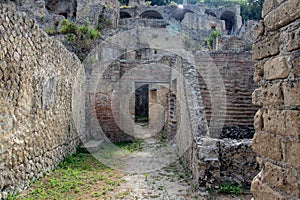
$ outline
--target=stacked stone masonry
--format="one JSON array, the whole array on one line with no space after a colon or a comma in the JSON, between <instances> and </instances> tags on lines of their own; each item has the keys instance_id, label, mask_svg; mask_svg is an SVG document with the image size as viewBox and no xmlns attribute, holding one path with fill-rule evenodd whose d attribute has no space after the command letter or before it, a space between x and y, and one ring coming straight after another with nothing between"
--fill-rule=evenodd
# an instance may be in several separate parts
<instances>
[{"instance_id":1,"label":"stacked stone masonry","mask_svg":"<svg viewBox=\"0 0 300 200\"><path fill-rule=\"evenodd\" d=\"M260 165L261 171L254 179L252 183L251 190L255 199L300 199L300 133L300 78L299 80L300 63L300 0L293 0L281 1L265 0L262 14L264 19L256 27L255 38L255 42L253 46L253 56L258 62L255 68L254 79L260 87L254 91L252 98L255 105L261 106L261 109L255 114L254 125L256 133L253 142L253 149L258 155L257 159Z\"/></svg>"},{"instance_id":2,"label":"stacked stone masonry","mask_svg":"<svg viewBox=\"0 0 300 200\"><path fill-rule=\"evenodd\" d=\"M72 113L72 107L77 105L72 101L74 91L82 89L78 80L84 79L84 71L83 66L74 54L67 51L62 44L48 37L47 34L40 30L37 24L23 13L19 13L12 10L3 5L0 10L0 109L0 198L6 198L9 192L21 190L29 186L30 180L34 180L41 176L44 172L52 169L68 154L72 153L79 144L80 138L76 131ZM80 111L80 106L75 108Z\"/></svg>"}]
</instances>

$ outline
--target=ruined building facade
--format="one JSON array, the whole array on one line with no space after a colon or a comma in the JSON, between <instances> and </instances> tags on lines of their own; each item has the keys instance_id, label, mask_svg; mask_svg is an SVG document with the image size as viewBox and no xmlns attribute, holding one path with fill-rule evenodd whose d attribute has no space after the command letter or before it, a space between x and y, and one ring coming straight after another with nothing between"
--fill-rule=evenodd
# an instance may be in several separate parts
<instances>
[{"instance_id":1,"label":"ruined building facade","mask_svg":"<svg viewBox=\"0 0 300 200\"><path fill-rule=\"evenodd\" d=\"M136 1L130 1L133 7L120 9L118 1L99 0L95 1L41 1L21 0L16 2L15 10L9 6L1 5L0 18L3 23L0 26L0 60L1 64L0 77L1 106L0 115L1 134L0 139L0 197L7 197L7 192L28 188L29 180L39 178L43 172L54 168L66 155L75 151L75 147L80 143L106 140L117 142L132 139L137 131L143 129L145 134L157 131L157 126L164 131L168 139L176 144L190 171L197 185L207 187L218 185L221 181L228 180L248 185L258 172L258 166L255 160L255 154L251 149L251 131L255 114L254 126L256 133L252 147L258 155L261 171L251 184L255 199L275 198L299 198L299 169L297 157L299 142L299 121L298 106L300 98L298 94L299 56L299 2L295 0L273 3L276 1L266 0L263 13L264 21L255 26L254 63L249 45L252 41L251 23L242 25L238 7L220 8L210 8L201 3L195 6L185 5L183 9L166 6L150 7ZM86 60L82 63L59 42L45 34L42 29L57 27L62 19L74 20L81 24L88 20L91 25L96 25L103 17L109 20L111 27L103 32L103 41L91 53ZM222 33L210 48L200 45L215 29ZM145 101L135 97L141 91L148 96L148 110L137 110L138 104ZM144 114L148 115L148 125L142 129L134 120ZM250 132L245 136L230 134L236 127L243 128L243 132ZM253 75L260 88L255 90L252 98L255 105L251 105L251 94L257 86L253 81ZM35 17L37 24L29 17ZM255 116L258 106L262 106Z\"/></svg>"}]
</instances>

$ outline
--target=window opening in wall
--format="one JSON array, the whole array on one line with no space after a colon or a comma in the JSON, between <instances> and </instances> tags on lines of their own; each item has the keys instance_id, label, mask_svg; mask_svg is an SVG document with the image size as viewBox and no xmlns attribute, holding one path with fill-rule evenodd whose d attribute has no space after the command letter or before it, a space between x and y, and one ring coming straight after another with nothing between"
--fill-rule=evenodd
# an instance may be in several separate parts
<instances>
[{"instance_id":1,"label":"window opening in wall","mask_svg":"<svg viewBox=\"0 0 300 200\"><path fill-rule=\"evenodd\" d=\"M146 125L148 125L149 119L149 91L149 84L145 84L141 85L142 84L136 84L135 95L135 123L142 123Z\"/></svg>"}]
</instances>

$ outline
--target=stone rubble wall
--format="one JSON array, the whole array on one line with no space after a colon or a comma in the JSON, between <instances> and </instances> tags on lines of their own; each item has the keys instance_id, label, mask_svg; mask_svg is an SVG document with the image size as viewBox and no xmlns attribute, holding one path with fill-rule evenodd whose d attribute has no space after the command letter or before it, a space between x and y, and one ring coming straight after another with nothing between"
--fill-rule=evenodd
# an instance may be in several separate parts
<instances>
[{"instance_id":1,"label":"stone rubble wall","mask_svg":"<svg viewBox=\"0 0 300 200\"><path fill-rule=\"evenodd\" d=\"M262 13L263 19L255 28L255 42L253 46L253 56L258 62L255 68L254 79L258 84L259 88L256 89L253 94L253 103L261 107L257 112L255 116L254 126L256 131L253 142L253 149L258 155L257 159L261 169L260 173L255 177L252 183L251 190L255 199L300 199L300 193L300 120L300 33L300 0L293 0L281 1L265 0Z\"/></svg>"},{"instance_id":2,"label":"stone rubble wall","mask_svg":"<svg viewBox=\"0 0 300 200\"><path fill-rule=\"evenodd\" d=\"M90 24L97 25L98 23L99 17L103 16L110 24L111 22L111 27L116 28L118 23L119 15L119 1L117 0L78 0L77 3L77 14L76 12L77 22L78 22L84 23L87 19L88 20Z\"/></svg>"},{"instance_id":3,"label":"stone rubble wall","mask_svg":"<svg viewBox=\"0 0 300 200\"><path fill-rule=\"evenodd\" d=\"M74 152L80 141L80 135L76 132L84 130L84 102L80 102L84 96L84 87L83 82L85 78L83 66L75 55L67 51L62 44L54 40L38 28L37 24L23 13L16 12L4 5L0 5L0 12L0 106L0 198L6 198L9 192L21 190L29 186L29 182L42 176L43 172L53 169L67 155ZM79 99L74 99L75 95Z\"/></svg>"},{"instance_id":4,"label":"stone rubble wall","mask_svg":"<svg viewBox=\"0 0 300 200\"><path fill-rule=\"evenodd\" d=\"M219 150L220 169L220 173L221 181L227 181L236 183L245 186L249 187L253 178L258 172L258 164L256 161L256 155L252 149L251 144L253 139L244 139L240 140L230 139L222 139L224 140L219 140L217 145Z\"/></svg>"}]
</instances>

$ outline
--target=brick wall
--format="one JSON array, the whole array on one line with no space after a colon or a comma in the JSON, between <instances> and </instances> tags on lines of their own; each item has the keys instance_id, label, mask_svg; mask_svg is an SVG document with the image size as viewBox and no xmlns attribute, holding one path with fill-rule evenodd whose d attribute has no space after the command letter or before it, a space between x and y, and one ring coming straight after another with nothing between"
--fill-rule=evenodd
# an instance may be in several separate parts
<instances>
[{"instance_id":1,"label":"brick wall","mask_svg":"<svg viewBox=\"0 0 300 200\"><path fill-rule=\"evenodd\" d=\"M208 54L210 58L206 56L197 56L197 62L201 70L198 70L199 75L201 76L199 81L200 83L201 93L203 100L208 121L210 122L211 116L211 95L210 93L214 92L208 90L210 89L204 80L212 79L215 80L216 75L210 72L211 65L206 65L205 63L211 62L216 68L219 71L221 80L220 80L224 85L227 100L226 105L226 117L224 119L224 127L237 126L244 126L253 129L253 118L248 116L254 116L257 109L257 107L251 104L251 95L254 90L256 86L255 82L252 80L254 71L253 67L255 63L252 61L252 57L250 52L235 53L229 52L216 52ZM219 95L218 97L222 98L222 95Z\"/></svg>"},{"instance_id":2,"label":"brick wall","mask_svg":"<svg viewBox=\"0 0 300 200\"><path fill-rule=\"evenodd\" d=\"M256 133L253 142L253 149L257 153L261 171L253 180L251 189L255 199L300 199L300 193L300 110L300 58L300 0L277 1L271 0L265 0L262 13L263 19L256 27L255 38L255 42L253 46L253 56L258 62L255 68L254 79L258 84L259 88L254 91L252 98L255 105L261 106L261 109L256 113L254 125Z\"/></svg>"}]
</instances>

